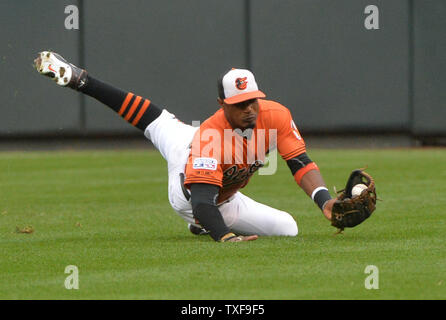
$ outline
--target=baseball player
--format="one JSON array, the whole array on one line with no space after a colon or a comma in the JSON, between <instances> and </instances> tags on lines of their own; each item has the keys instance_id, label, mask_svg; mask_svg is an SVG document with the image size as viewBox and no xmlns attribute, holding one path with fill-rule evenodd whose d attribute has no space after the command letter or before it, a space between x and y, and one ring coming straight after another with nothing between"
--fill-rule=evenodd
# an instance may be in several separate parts
<instances>
[{"instance_id":1,"label":"baseball player","mask_svg":"<svg viewBox=\"0 0 446 320\"><path fill-rule=\"evenodd\" d=\"M305 144L287 108L277 102L266 100L263 92L259 90L253 74L246 69L230 69L218 81L218 102L221 108L197 128L180 122L172 113L159 107L148 99L114 87L95 78L82 69L70 63L55 52L43 51L34 61L38 73L51 77L58 85L68 87L93 97L109 107L134 126L140 129L159 151L168 164L168 198L173 209L188 223L190 231L195 234L208 234L217 242L232 242L256 240L260 236L297 236L298 230L296 222L289 213L259 203L239 192L249 181L252 175L263 166L267 154L276 150L287 163L296 182L317 205L327 219L331 220L332 207L335 200L331 198L317 165L307 156Z\"/></svg>"}]
</instances>

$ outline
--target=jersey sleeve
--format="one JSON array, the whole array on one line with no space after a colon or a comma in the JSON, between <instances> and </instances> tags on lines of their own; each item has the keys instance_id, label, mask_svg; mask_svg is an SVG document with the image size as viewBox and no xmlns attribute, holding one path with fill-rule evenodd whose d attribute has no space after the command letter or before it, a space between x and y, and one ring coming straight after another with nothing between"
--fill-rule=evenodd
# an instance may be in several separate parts
<instances>
[{"instance_id":1,"label":"jersey sleeve","mask_svg":"<svg viewBox=\"0 0 446 320\"><path fill-rule=\"evenodd\" d=\"M306 150L305 143L299 131L292 118L291 114L289 110L285 108L285 110L279 113L277 113L275 121L276 121L277 133L277 148L282 158L286 161L303 153L307 151Z\"/></svg>"},{"instance_id":2,"label":"jersey sleeve","mask_svg":"<svg viewBox=\"0 0 446 320\"><path fill-rule=\"evenodd\" d=\"M196 183L203 183L216 185L222 188L223 184L223 171L220 154L221 152L220 148L221 148L220 144L218 140L220 135L216 134L213 136L204 130L205 134L203 134L203 130L200 128L195 135L191 145L191 150L185 170L185 176L186 176L184 184L188 185Z\"/></svg>"}]
</instances>

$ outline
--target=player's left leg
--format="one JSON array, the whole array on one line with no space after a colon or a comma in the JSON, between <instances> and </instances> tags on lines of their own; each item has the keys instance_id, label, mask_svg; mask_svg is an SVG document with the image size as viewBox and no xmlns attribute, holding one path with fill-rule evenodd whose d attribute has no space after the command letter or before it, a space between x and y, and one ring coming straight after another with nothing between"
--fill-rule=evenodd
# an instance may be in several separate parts
<instances>
[{"instance_id":1,"label":"player's left leg","mask_svg":"<svg viewBox=\"0 0 446 320\"><path fill-rule=\"evenodd\" d=\"M227 225L235 234L248 235L256 234L260 236L296 236L298 232L297 224L293 217L288 213L257 202L239 192L237 192L231 200L219 206L220 211Z\"/></svg>"},{"instance_id":2,"label":"player's left leg","mask_svg":"<svg viewBox=\"0 0 446 320\"><path fill-rule=\"evenodd\" d=\"M183 210L192 212L190 202L185 196L181 186L180 174L184 172L184 168L190 151L189 146L198 127L193 127L178 120L173 114L154 105L151 101L103 82L91 76L84 70L70 63L55 52L43 51L35 60L35 66L39 73L50 77L60 86L72 88L96 99L113 110L127 121L144 132L145 136L151 141L168 163L169 181L169 199L172 207L182 215Z\"/></svg>"},{"instance_id":3,"label":"player's left leg","mask_svg":"<svg viewBox=\"0 0 446 320\"><path fill-rule=\"evenodd\" d=\"M87 71L72 64L56 53L47 51L42 51L34 61L38 72L53 79L58 85L79 91L96 99L113 110L132 125L144 131L148 125L161 115L162 110L152 103L149 99L145 99L130 92L125 91L103 82L89 75Z\"/></svg>"}]
</instances>

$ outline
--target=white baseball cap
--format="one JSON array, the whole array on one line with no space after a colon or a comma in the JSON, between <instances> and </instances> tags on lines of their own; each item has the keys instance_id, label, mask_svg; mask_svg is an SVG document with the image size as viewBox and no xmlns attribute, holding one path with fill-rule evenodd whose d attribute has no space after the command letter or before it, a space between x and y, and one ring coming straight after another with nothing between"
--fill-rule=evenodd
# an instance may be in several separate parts
<instances>
[{"instance_id":1,"label":"white baseball cap","mask_svg":"<svg viewBox=\"0 0 446 320\"><path fill-rule=\"evenodd\" d=\"M229 104L233 104L252 99L257 98L263 98L267 96L259 90L253 74L251 71L244 69L236 69L232 68L232 69L223 75L218 81L218 85L219 97L224 100L225 103Z\"/></svg>"}]
</instances>

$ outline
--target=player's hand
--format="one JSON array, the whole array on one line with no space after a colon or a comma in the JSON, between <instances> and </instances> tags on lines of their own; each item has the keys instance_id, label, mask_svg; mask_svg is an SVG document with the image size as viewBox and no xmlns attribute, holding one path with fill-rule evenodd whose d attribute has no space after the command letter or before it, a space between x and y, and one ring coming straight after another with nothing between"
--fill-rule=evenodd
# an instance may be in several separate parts
<instances>
[{"instance_id":1,"label":"player's hand","mask_svg":"<svg viewBox=\"0 0 446 320\"><path fill-rule=\"evenodd\" d=\"M329 220L331 221L332 217L332 210L333 206L337 199L335 198L333 199L328 200L324 207L323 212L324 216Z\"/></svg>"},{"instance_id":2,"label":"player's hand","mask_svg":"<svg viewBox=\"0 0 446 320\"><path fill-rule=\"evenodd\" d=\"M258 235L240 236L238 236L233 233L229 233L225 235L220 239L220 242L235 242L248 241L252 241L258 239Z\"/></svg>"}]
</instances>

